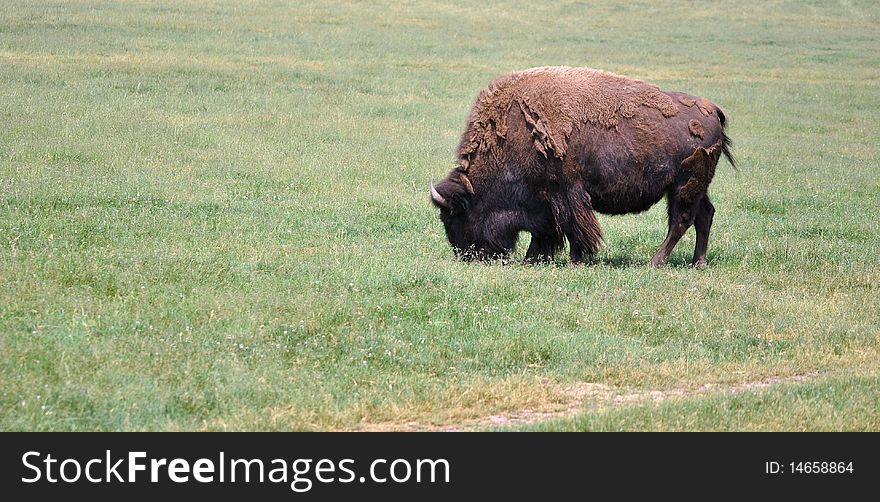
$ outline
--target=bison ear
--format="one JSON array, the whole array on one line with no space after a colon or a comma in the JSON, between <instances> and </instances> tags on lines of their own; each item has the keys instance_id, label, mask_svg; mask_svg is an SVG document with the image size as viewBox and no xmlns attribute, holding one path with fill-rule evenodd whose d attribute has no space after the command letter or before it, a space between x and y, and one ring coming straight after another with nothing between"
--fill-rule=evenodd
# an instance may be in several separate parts
<instances>
[{"instance_id":1,"label":"bison ear","mask_svg":"<svg viewBox=\"0 0 880 502\"><path fill-rule=\"evenodd\" d=\"M469 191L470 184L466 187L456 180L454 180L448 177L435 185L433 179L431 179L429 186L432 203L443 210L447 210L452 214L460 213L465 211L469 205L472 188Z\"/></svg>"}]
</instances>

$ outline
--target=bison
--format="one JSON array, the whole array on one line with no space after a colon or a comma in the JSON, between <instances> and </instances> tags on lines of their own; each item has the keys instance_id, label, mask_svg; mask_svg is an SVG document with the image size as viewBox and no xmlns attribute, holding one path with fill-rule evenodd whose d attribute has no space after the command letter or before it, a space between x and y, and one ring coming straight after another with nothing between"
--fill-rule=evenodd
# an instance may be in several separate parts
<instances>
[{"instance_id":1,"label":"bison","mask_svg":"<svg viewBox=\"0 0 880 502\"><path fill-rule=\"evenodd\" d=\"M595 254L603 242L602 232L594 211L611 215L646 211L666 195L668 207L668 234L651 260L653 266L663 266L677 242L692 224L697 229L693 266L705 266L708 238L715 210L707 192L721 153L735 167L725 126L725 114L711 100L678 92L666 92L648 83L589 68L544 67L515 72L497 78L475 98L457 152L456 166L440 183L430 182L430 199L440 210L440 217L455 254L465 260L506 258L515 246L520 231L530 232L531 242L524 258L527 263L550 261L568 240L571 262L579 263Z\"/></svg>"}]
</instances>

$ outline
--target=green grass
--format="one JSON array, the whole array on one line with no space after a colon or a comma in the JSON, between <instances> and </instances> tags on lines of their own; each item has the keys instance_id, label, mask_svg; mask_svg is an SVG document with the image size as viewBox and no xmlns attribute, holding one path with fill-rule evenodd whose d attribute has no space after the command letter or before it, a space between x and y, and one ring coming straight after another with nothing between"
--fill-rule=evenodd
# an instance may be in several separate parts
<instances>
[{"instance_id":1,"label":"green grass","mask_svg":"<svg viewBox=\"0 0 880 502\"><path fill-rule=\"evenodd\" d=\"M880 6L875 2L744 2L652 2L521 4L269 2L0 2L0 372L0 430L351 429L367 423L449 422L560 401L556 385L583 381L636 389L663 389L819 372L850 375L847 380L768 391L766 396L704 396L651 409L637 406L548 428L667 428L878 429L876 360L880 359L880 182L876 125L880 119ZM427 193L427 178L447 173L473 96L499 73L547 64L583 65L613 71L707 97L725 108L741 169L721 164L710 191L717 208L707 270L692 270L693 230L679 244L668 268L653 271L646 265L665 234L665 207L622 217L600 217L608 243L593 266L474 265L455 262ZM810 423L803 404L814 393L837 412ZM851 390L861 405L845 407Z\"/></svg>"}]
</instances>

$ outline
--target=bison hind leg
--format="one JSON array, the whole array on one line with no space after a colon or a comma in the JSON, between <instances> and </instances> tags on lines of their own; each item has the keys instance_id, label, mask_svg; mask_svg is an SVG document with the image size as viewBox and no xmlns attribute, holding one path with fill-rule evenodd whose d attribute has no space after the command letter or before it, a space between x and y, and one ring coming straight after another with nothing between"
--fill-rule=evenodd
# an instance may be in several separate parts
<instances>
[{"instance_id":1,"label":"bison hind leg","mask_svg":"<svg viewBox=\"0 0 880 502\"><path fill-rule=\"evenodd\" d=\"M668 230L667 235L656 252L651 261L652 266L657 267L661 267L665 265L669 256L676 245L688 229L694 223L695 215L695 204L680 197L673 193L668 198Z\"/></svg>"},{"instance_id":2,"label":"bison hind leg","mask_svg":"<svg viewBox=\"0 0 880 502\"><path fill-rule=\"evenodd\" d=\"M714 214L714 208L708 198L707 191L715 170L721 150L719 143L708 149L704 148L696 148L693 154L684 160L681 165L682 169L690 174L684 183L673 188L668 195L668 234L650 262L656 267L663 266L677 243L692 224L696 227L697 237L693 261L693 266L700 267L705 266L709 232Z\"/></svg>"},{"instance_id":3,"label":"bison hind leg","mask_svg":"<svg viewBox=\"0 0 880 502\"><path fill-rule=\"evenodd\" d=\"M706 264L706 258L708 243L708 239L713 220L715 209L706 193L701 200L696 211L694 225L697 233L696 242L692 265L697 268L703 268Z\"/></svg>"}]
</instances>

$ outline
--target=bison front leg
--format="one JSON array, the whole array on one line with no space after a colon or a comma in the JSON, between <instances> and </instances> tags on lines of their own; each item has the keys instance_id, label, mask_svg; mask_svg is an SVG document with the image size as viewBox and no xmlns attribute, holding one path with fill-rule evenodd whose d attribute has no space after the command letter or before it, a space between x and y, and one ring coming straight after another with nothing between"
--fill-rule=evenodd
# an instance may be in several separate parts
<instances>
[{"instance_id":1,"label":"bison front leg","mask_svg":"<svg viewBox=\"0 0 880 502\"><path fill-rule=\"evenodd\" d=\"M533 232L530 244L524 259L524 263L528 264L547 263L552 261L553 257L557 250L557 242L558 238L554 236Z\"/></svg>"}]
</instances>

